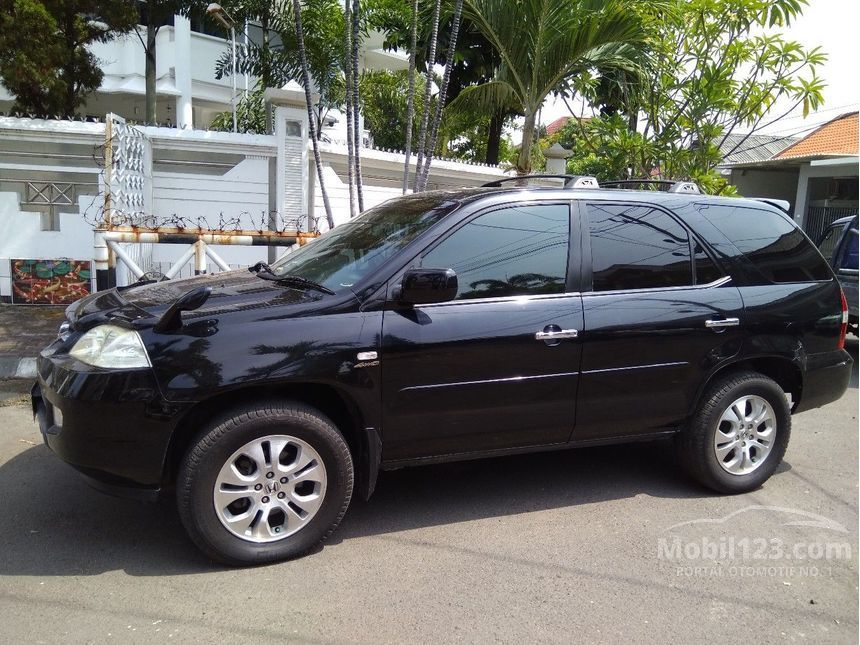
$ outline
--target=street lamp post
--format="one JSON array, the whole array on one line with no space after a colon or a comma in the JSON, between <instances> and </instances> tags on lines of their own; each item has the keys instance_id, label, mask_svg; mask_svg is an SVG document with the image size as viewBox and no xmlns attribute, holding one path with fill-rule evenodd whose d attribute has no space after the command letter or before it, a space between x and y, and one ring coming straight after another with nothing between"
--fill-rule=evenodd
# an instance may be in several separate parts
<instances>
[{"instance_id":1,"label":"street lamp post","mask_svg":"<svg viewBox=\"0 0 860 645\"><path fill-rule=\"evenodd\" d=\"M232 68L231 79L232 83L231 98L231 103L233 122L233 132L237 134L236 89L236 49L235 22L231 16L217 3L210 3L207 8L207 13L230 31L232 56L231 57Z\"/></svg>"}]
</instances>

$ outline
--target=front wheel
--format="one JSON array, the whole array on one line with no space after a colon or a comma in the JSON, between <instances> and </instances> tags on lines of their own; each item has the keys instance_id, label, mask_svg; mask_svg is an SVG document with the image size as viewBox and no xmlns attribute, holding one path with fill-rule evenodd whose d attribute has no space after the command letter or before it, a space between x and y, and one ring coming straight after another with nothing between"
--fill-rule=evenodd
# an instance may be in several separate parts
<instances>
[{"instance_id":1,"label":"front wheel","mask_svg":"<svg viewBox=\"0 0 860 645\"><path fill-rule=\"evenodd\" d=\"M300 404L271 402L251 405L202 431L187 452L180 468L177 484L177 504L182 522L195 544L210 557L230 565L262 564L301 555L322 541L335 529L348 507L353 487L353 465L349 448L334 424L317 410Z\"/></svg>"},{"instance_id":2,"label":"front wheel","mask_svg":"<svg viewBox=\"0 0 860 645\"><path fill-rule=\"evenodd\" d=\"M682 461L694 478L704 485L719 492L732 494L748 492L757 489L772 475L782 460L789 441L791 426L790 409L784 392L776 382L766 376L753 372L744 372L729 375L719 380L708 389L688 428L678 434L677 441Z\"/></svg>"}]
</instances>

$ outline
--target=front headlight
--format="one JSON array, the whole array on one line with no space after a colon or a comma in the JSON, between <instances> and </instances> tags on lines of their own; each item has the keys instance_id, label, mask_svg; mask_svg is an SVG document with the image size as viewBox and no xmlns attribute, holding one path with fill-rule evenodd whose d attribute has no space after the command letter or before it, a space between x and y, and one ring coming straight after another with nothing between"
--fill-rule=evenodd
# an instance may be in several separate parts
<instances>
[{"instance_id":1,"label":"front headlight","mask_svg":"<svg viewBox=\"0 0 860 645\"><path fill-rule=\"evenodd\" d=\"M82 362L98 367L123 369L128 368L141 368L150 366L149 359L139 334L135 331L112 325L106 324L95 327L84 334L75 344L69 354Z\"/></svg>"}]
</instances>

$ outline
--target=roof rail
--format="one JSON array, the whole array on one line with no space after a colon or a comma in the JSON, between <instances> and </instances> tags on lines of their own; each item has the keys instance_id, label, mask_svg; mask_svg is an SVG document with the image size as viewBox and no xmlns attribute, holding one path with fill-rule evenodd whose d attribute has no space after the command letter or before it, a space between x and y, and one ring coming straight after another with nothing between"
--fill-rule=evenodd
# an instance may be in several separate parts
<instances>
[{"instance_id":1,"label":"roof rail","mask_svg":"<svg viewBox=\"0 0 860 645\"><path fill-rule=\"evenodd\" d=\"M697 194L702 194L697 184L693 182L687 181L644 179L626 179L624 180L617 180L601 183L602 187L613 188L623 188L635 189L642 186L652 186L659 190L672 193Z\"/></svg>"},{"instance_id":2,"label":"roof rail","mask_svg":"<svg viewBox=\"0 0 860 645\"><path fill-rule=\"evenodd\" d=\"M533 174L503 178L482 184L482 187L501 187L502 183L514 181L521 181L533 179L565 179L564 188L600 188L597 179L591 176L584 176L565 174Z\"/></svg>"}]
</instances>

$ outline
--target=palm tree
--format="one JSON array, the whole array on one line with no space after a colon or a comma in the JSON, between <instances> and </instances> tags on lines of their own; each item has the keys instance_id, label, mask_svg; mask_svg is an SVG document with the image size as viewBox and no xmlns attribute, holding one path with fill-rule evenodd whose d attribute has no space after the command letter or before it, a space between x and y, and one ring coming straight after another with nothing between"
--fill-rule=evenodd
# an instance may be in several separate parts
<instances>
[{"instance_id":1,"label":"palm tree","mask_svg":"<svg viewBox=\"0 0 860 645\"><path fill-rule=\"evenodd\" d=\"M352 85L354 153L356 192L358 200L358 211L362 213L364 209L363 198L361 160L360 154L362 135L359 114L359 63L360 23L360 0L353 0L352 15L352 33L351 38L352 54L351 59L352 69L346 73L352 73Z\"/></svg>"},{"instance_id":2,"label":"palm tree","mask_svg":"<svg viewBox=\"0 0 860 645\"><path fill-rule=\"evenodd\" d=\"M455 56L463 4L463 0L456 0L448 52L441 86L438 94L434 120L430 131L431 133L423 166L418 169L419 178L415 186L419 192L425 190L429 175L430 166L437 141L442 118L442 112L446 98Z\"/></svg>"},{"instance_id":3,"label":"palm tree","mask_svg":"<svg viewBox=\"0 0 860 645\"><path fill-rule=\"evenodd\" d=\"M419 176L418 172L422 165L425 152L427 131L431 106L430 98L431 94L433 78L432 68L436 58L436 52L438 41L438 31L441 8L441 0L436 0L431 23L432 29L429 44L429 51L426 61L427 75L424 93L424 106L419 134L416 164L416 171L414 188L417 192Z\"/></svg>"},{"instance_id":4,"label":"palm tree","mask_svg":"<svg viewBox=\"0 0 860 645\"><path fill-rule=\"evenodd\" d=\"M634 45L645 37L633 0L465 0L464 16L480 30L500 56L501 64L493 81L464 89L453 103L464 102L493 113L500 108L515 107L525 118L517 168L518 174L528 174L531 170L530 155L538 112L546 97L576 74L597 67L636 70L638 66Z\"/></svg>"},{"instance_id":5,"label":"palm tree","mask_svg":"<svg viewBox=\"0 0 860 645\"><path fill-rule=\"evenodd\" d=\"M417 30L418 16L418 0L413 0L410 33L410 40L408 81L407 108L405 138L405 158L403 179L402 186L402 193L406 194L408 188L409 166L411 153L412 131L414 112L415 77L416 67Z\"/></svg>"},{"instance_id":6,"label":"palm tree","mask_svg":"<svg viewBox=\"0 0 860 645\"><path fill-rule=\"evenodd\" d=\"M295 31L300 60L302 78L308 115L309 134L312 141L315 164L326 215L328 225L330 229L335 227L330 204L325 186L316 130L316 123L311 92L311 81L306 51L304 41L304 34L302 29L300 0L292 0L295 24Z\"/></svg>"},{"instance_id":7,"label":"palm tree","mask_svg":"<svg viewBox=\"0 0 860 645\"><path fill-rule=\"evenodd\" d=\"M350 218L354 217L357 213L356 206L356 192L354 150L352 94L352 48L351 44L352 35L351 6L348 0L344 4L344 60L345 100L344 109L346 117L348 162L348 173Z\"/></svg>"}]
</instances>

